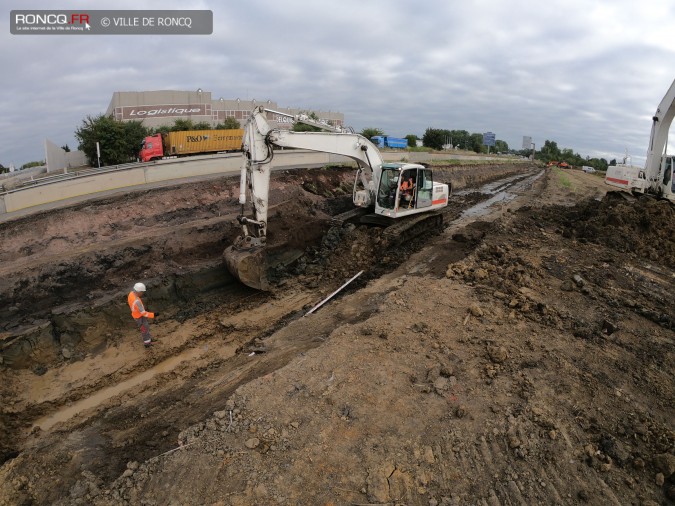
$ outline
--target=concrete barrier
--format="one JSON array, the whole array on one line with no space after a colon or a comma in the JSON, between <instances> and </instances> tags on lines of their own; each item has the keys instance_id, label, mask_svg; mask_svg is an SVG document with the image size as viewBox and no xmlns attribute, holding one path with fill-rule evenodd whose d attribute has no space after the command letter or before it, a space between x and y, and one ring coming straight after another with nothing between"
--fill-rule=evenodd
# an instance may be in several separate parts
<instances>
[{"instance_id":1,"label":"concrete barrier","mask_svg":"<svg viewBox=\"0 0 675 506\"><path fill-rule=\"evenodd\" d=\"M242 158L240 153L222 154L172 159L140 164L131 164L117 168L105 167L99 173L94 169L86 174L67 174L62 178L42 181L37 180L34 185L12 190L0 195L0 217L7 217L12 213L47 206L51 204L50 208L71 203L76 199L82 200L86 196L93 198L115 190L202 176L234 175L239 172ZM301 167L353 163L348 157L325 153L300 150L279 150L274 152L273 167ZM385 161L396 162L400 161L421 162L437 159L474 159L478 160L499 159L493 157L440 154L432 154L424 152L403 152L381 152Z\"/></svg>"},{"instance_id":2,"label":"concrete barrier","mask_svg":"<svg viewBox=\"0 0 675 506\"><path fill-rule=\"evenodd\" d=\"M98 172L89 173L85 175L71 174L56 180L36 181L34 185L11 190L0 195L0 215L60 202L66 204L84 196L96 197L105 192L151 184L202 176L235 175L239 173L242 158L240 153L171 159L143 164L133 164L118 168L105 168ZM332 163L345 163L349 161L348 157L308 151L290 150L281 150L274 153L273 167L295 167L324 165Z\"/></svg>"}]
</instances>

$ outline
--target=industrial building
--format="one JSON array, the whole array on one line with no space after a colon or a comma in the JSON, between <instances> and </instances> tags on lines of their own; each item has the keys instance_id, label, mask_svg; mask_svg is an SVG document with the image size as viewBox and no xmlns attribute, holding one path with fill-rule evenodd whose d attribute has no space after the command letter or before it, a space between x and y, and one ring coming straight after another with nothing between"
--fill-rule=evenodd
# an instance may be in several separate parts
<instances>
[{"instance_id":1,"label":"industrial building","mask_svg":"<svg viewBox=\"0 0 675 506\"><path fill-rule=\"evenodd\" d=\"M106 113L121 121L140 120L147 127L157 127L163 125L172 125L176 119L191 119L194 123L207 122L213 127L231 117L243 124L255 107L262 105L269 109L292 115L313 112L321 119L332 125L344 126L344 114L333 111L320 111L295 108L279 107L276 102L269 100L265 101L217 98L213 100L211 92L199 89L195 91L180 91L168 90L133 92L114 92ZM291 128L292 121L284 116L268 113L267 117L268 121L275 122L279 128Z\"/></svg>"}]
</instances>

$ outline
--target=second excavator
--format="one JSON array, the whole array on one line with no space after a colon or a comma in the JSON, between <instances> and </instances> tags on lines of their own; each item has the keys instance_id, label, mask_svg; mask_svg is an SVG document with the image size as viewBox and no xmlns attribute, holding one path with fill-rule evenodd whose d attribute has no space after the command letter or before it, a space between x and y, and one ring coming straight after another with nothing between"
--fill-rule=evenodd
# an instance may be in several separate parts
<instances>
[{"instance_id":1,"label":"second excavator","mask_svg":"<svg viewBox=\"0 0 675 506\"><path fill-rule=\"evenodd\" d=\"M268 219L270 177L275 148L296 148L347 156L357 163L357 167L352 200L357 209L363 210L360 217L362 222L386 226L395 224L396 228L420 228L428 226L421 213L434 213L434 223L441 223L439 210L447 205L450 191L449 185L433 181L433 171L424 165L409 163L385 163L380 152L373 143L361 135L321 122L315 121L303 115L291 116L259 106L251 114L245 126L242 146L243 158L240 180L240 192L239 201L242 207L242 214L237 218L242 227L242 234L224 253L225 262L232 274L246 285L263 290L269 289L265 251ZM297 132L285 129L273 128L267 121L267 112L280 116L289 116L295 122L300 122L315 126L325 130L317 132ZM253 206L253 217L246 217L244 213L247 201Z\"/></svg>"}]
</instances>

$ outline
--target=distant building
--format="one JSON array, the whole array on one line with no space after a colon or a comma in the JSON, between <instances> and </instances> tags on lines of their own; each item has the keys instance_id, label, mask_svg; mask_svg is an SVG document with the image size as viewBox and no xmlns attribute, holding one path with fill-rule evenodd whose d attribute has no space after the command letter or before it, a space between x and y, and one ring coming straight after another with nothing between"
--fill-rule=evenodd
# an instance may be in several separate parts
<instances>
[{"instance_id":1,"label":"distant building","mask_svg":"<svg viewBox=\"0 0 675 506\"><path fill-rule=\"evenodd\" d=\"M280 107L274 101L268 100L262 101L219 98L213 101L210 92L201 90L189 91L160 90L160 91L126 92L114 92L106 113L121 121L140 120L147 127L155 127L163 125L172 125L176 119L191 119L194 123L208 122L212 127L230 117L237 119L242 125L256 106L263 106L272 110L292 115L309 112L313 112L321 119L332 125L344 126L344 114L339 112ZM279 128L290 128L292 123L290 119L283 116L268 113L268 120L275 122Z\"/></svg>"}]
</instances>

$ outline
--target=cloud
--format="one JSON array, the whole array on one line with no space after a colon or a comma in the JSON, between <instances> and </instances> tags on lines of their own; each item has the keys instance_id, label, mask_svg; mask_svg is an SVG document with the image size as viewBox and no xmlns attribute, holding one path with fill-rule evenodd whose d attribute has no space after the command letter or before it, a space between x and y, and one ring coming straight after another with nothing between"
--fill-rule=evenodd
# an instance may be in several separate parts
<instances>
[{"instance_id":1,"label":"cloud","mask_svg":"<svg viewBox=\"0 0 675 506\"><path fill-rule=\"evenodd\" d=\"M393 135L422 134L427 127L493 132L517 149L527 134L540 146L548 139L584 155L620 158L626 149L637 159L645 154L653 113L675 76L665 62L674 61L675 49L669 41L675 13L666 3L646 8L628 0L589 2L578 0L553 0L549 2L480 0L460 3L432 0L423 3L345 0L331 3L302 0L233 2L226 4L204 0L190 5L193 9L212 9L215 18L212 36L11 36L7 16L0 20L1 65L3 70L0 164L20 164L43 157L43 138L75 147L74 131L85 116L105 112L113 92L170 89L211 91L213 97L272 100L283 106L344 112L347 123L355 128L378 127ZM146 0L143 9L182 9L183 2ZM97 2L78 1L68 9L102 8ZM138 4L125 0L116 4L115 9L134 9ZM41 0L30 8L52 9L53 3ZM18 1L6 11L25 7Z\"/></svg>"}]
</instances>

